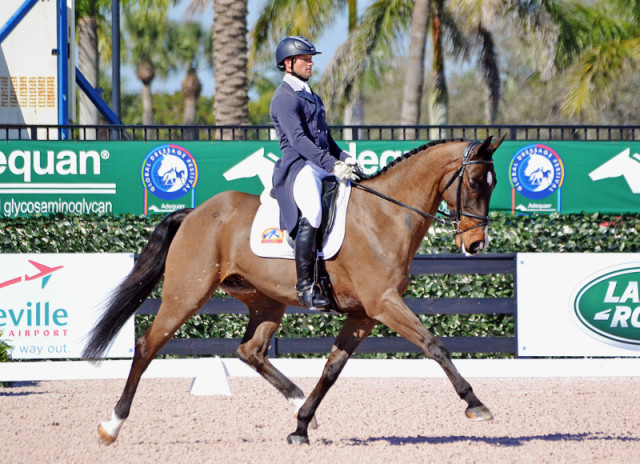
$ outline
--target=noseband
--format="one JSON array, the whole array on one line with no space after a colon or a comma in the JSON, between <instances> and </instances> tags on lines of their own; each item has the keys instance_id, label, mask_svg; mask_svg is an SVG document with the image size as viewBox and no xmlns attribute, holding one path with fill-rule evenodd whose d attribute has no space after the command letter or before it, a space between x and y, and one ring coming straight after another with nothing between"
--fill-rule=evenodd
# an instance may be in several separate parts
<instances>
[{"instance_id":1,"label":"noseband","mask_svg":"<svg viewBox=\"0 0 640 464\"><path fill-rule=\"evenodd\" d=\"M451 214L439 209L438 213L442 214L448 218L446 220L406 204L362 184L357 182L351 183L355 187L364 190L397 205L401 206L426 218L434 220L442 224L446 225L450 224L454 226L456 234L462 234L476 228L487 226L490 220L488 216L481 216L461 211L461 197L464 174L466 166L474 164L492 164L493 160L470 160L468 159L473 148L482 143L476 140L468 144L464 151L461 166L458 168L439 195L441 195L452 185L456 178L459 179L457 190L456 203L457 203L455 211ZM468 217L481 220L482 222L464 230L460 230L460 222L462 216Z\"/></svg>"}]
</instances>

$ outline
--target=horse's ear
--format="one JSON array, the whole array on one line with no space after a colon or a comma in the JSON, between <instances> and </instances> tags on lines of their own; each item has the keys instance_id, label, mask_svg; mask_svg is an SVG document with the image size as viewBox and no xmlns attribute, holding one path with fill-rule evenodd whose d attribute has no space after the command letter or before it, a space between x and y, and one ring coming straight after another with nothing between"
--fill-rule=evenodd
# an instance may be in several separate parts
<instances>
[{"instance_id":1,"label":"horse's ear","mask_svg":"<svg viewBox=\"0 0 640 464\"><path fill-rule=\"evenodd\" d=\"M506 138L506 133L500 137L497 141L493 142L493 136L488 136L479 146L476 152L478 157L481 157L485 159L491 159L494 153Z\"/></svg>"},{"instance_id":2,"label":"horse's ear","mask_svg":"<svg viewBox=\"0 0 640 464\"><path fill-rule=\"evenodd\" d=\"M494 136L488 136L477 148L475 151L476 157L482 159L490 159L493 152L489 150L493 137Z\"/></svg>"},{"instance_id":3,"label":"horse's ear","mask_svg":"<svg viewBox=\"0 0 640 464\"><path fill-rule=\"evenodd\" d=\"M491 143L489 148L492 154L496 151L505 139L507 134L508 133L504 133L498 140L492 143Z\"/></svg>"}]
</instances>

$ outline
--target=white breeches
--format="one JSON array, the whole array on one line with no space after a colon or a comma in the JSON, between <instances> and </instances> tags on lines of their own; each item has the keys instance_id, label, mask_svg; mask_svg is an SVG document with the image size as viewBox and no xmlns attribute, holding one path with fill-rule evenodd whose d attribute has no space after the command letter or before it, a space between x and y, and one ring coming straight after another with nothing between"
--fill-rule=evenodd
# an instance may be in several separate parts
<instances>
[{"instance_id":1,"label":"white breeches","mask_svg":"<svg viewBox=\"0 0 640 464\"><path fill-rule=\"evenodd\" d=\"M322 214L321 193L322 195L322 179L333 175L321 168L309 162L308 161L298 174L294 182L293 189L293 193L295 201L303 217L307 219L313 228L318 228L321 222Z\"/></svg>"}]
</instances>

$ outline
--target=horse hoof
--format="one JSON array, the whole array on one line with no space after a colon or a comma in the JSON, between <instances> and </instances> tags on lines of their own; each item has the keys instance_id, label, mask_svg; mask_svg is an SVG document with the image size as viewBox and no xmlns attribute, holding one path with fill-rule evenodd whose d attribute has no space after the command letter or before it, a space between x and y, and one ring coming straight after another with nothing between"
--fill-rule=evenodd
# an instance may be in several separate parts
<instances>
[{"instance_id":1,"label":"horse hoof","mask_svg":"<svg viewBox=\"0 0 640 464\"><path fill-rule=\"evenodd\" d=\"M309 444L309 440L307 436L305 435L298 435L295 433L293 433L288 436L287 441L289 444L296 445L302 445L306 444L307 445Z\"/></svg>"},{"instance_id":2,"label":"horse hoof","mask_svg":"<svg viewBox=\"0 0 640 464\"><path fill-rule=\"evenodd\" d=\"M493 420L494 416L486 406L482 405L474 407L470 407L466 409L465 413L468 418L475 421L488 421Z\"/></svg>"},{"instance_id":3,"label":"horse hoof","mask_svg":"<svg viewBox=\"0 0 640 464\"><path fill-rule=\"evenodd\" d=\"M108 445L112 444L116 439L116 437L111 436L104 428L102 425L99 425L98 430L98 438L101 444Z\"/></svg>"}]
</instances>

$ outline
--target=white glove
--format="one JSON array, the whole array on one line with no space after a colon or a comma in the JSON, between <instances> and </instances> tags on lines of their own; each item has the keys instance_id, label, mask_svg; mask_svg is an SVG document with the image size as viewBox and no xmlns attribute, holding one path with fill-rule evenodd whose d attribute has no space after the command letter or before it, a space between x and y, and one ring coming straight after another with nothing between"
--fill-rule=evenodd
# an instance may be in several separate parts
<instances>
[{"instance_id":1,"label":"white glove","mask_svg":"<svg viewBox=\"0 0 640 464\"><path fill-rule=\"evenodd\" d=\"M352 157L347 157L344 161L347 165L355 168L355 172L360 173L358 172L363 172L363 170L362 165L358 162L356 158Z\"/></svg>"},{"instance_id":2,"label":"white glove","mask_svg":"<svg viewBox=\"0 0 640 464\"><path fill-rule=\"evenodd\" d=\"M345 159L345 163L350 166L353 167L353 172L358 176L358 180L365 177L365 173L364 172L363 167L359 161L354 157L349 157Z\"/></svg>"},{"instance_id":3,"label":"white glove","mask_svg":"<svg viewBox=\"0 0 640 464\"><path fill-rule=\"evenodd\" d=\"M346 162L340 161L336 161L333 167L332 171L335 176L342 182L348 180L355 181L360 180L358 176L355 172L356 167L348 165Z\"/></svg>"}]
</instances>

